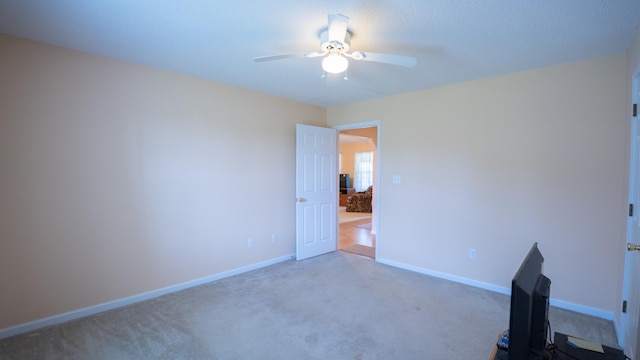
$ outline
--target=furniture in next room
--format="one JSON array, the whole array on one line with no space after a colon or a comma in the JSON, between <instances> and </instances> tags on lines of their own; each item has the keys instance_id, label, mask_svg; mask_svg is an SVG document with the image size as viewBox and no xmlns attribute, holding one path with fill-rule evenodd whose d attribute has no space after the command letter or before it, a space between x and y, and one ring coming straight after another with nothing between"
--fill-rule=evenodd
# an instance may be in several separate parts
<instances>
[{"instance_id":1,"label":"furniture in next room","mask_svg":"<svg viewBox=\"0 0 640 360\"><path fill-rule=\"evenodd\" d=\"M349 174L339 174L339 184L340 188L349 188L351 187L350 176Z\"/></svg>"},{"instance_id":2,"label":"furniture in next room","mask_svg":"<svg viewBox=\"0 0 640 360\"><path fill-rule=\"evenodd\" d=\"M348 196L354 193L355 193L355 188L340 188L339 205L340 206L347 206L347 200Z\"/></svg>"},{"instance_id":3,"label":"furniture in next room","mask_svg":"<svg viewBox=\"0 0 640 360\"><path fill-rule=\"evenodd\" d=\"M347 197L346 212L365 212L372 213L372 197L373 187L369 186L364 192L360 192L352 194Z\"/></svg>"}]
</instances>

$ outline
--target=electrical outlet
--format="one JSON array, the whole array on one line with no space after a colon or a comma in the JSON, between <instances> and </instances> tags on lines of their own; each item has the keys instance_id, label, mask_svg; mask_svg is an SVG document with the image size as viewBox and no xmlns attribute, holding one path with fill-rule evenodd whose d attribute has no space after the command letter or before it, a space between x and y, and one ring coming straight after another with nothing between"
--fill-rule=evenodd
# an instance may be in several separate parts
<instances>
[{"instance_id":1,"label":"electrical outlet","mask_svg":"<svg viewBox=\"0 0 640 360\"><path fill-rule=\"evenodd\" d=\"M274 243L277 241L277 237L276 233L273 233L271 239L273 244Z\"/></svg>"},{"instance_id":2,"label":"electrical outlet","mask_svg":"<svg viewBox=\"0 0 640 360\"><path fill-rule=\"evenodd\" d=\"M248 241L248 247L251 248L252 248L254 244L254 240L251 238L249 238Z\"/></svg>"},{"instance_id":3,"label":"electrical outlet","mask_svg":"<svg viewBox=\"0 0 640 360\"><path fill-rule=\"evenodd\" d=\"M470 249L469 250L469 258L472 259L476 259L476 250L472 248Z\"/></svg>"}]
</instances>

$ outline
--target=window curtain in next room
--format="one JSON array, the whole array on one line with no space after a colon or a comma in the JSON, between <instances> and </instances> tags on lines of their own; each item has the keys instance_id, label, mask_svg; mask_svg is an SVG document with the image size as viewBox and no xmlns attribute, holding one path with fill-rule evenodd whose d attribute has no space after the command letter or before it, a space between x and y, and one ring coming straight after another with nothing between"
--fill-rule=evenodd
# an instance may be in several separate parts
<instances>
[{"instance_id":1,"label":"window curtain in next room","mask_svg":"<svg viewBox=\"0 0 640 360\"><path fill-rule=\"evenodd\" d=\"M368 187L372 185L373 181L373 152L355 152L354 174L355 172L354 186L356 191L359 192L365 191Z\"/></svg>"}]
</instances>

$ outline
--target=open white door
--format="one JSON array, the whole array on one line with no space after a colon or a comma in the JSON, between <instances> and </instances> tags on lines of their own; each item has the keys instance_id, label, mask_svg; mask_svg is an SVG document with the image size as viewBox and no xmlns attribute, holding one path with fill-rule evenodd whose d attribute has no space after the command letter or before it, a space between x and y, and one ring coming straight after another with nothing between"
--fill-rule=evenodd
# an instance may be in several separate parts
<instances>
[{"instance_id":1,"label":"open white door","mask_svg":"<svg viewBox=\"0 0 640 360\"><path fill-rule=\"evenodd\" d=\"M296 259L300 260L337 250L337 186L338 182L337 167L337 130L333 129L297 124L296 131Z\"/></svg>"},{"instance_id":2,"label":"open white door","mask_svg":"<svg viewBox=\"0 0 640 360\"><path fill-rule=\"evenodd\" d=\"M635 360L640 354L639 346L640 344L638 328L640 317L640 251L636 251L634 245L640 245L640 129L638 122L638 116L634 116L632 120L632 127L630 177L629 200L633 207L633 215L629 217L627 227L627 235L628 249L625 259L625 264L623 290L623 299L626 303L626 310L621 313L622 337L621 341L624 345L625 355ZM636 74L633 80L633 103L637 104L640 97L640 74Z\"/></svg>"}]
</instances>

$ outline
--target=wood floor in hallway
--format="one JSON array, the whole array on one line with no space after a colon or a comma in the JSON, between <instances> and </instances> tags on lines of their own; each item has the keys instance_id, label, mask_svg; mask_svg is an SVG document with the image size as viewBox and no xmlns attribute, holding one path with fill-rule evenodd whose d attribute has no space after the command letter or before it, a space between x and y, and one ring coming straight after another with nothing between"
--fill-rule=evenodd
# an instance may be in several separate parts
<instances>
[{"instance_id":1,"label":"wood floor in hallway","mask_svg":"<svg viewBox=\"0 0 640 360\"><path fill-rule=\"evenodd\" d=\"M371 247L375 247L376 242L375 235L371 233L371 219L363 219L339 224L339 230L338 235L339 239L338 244L338 249L343 249L357 244Z\"/></svg>"}]
</instances>

